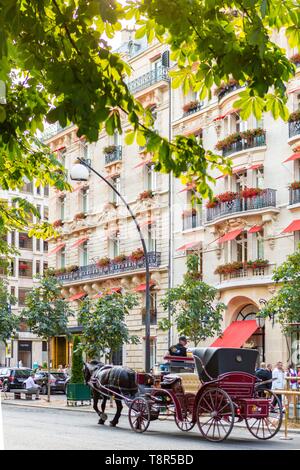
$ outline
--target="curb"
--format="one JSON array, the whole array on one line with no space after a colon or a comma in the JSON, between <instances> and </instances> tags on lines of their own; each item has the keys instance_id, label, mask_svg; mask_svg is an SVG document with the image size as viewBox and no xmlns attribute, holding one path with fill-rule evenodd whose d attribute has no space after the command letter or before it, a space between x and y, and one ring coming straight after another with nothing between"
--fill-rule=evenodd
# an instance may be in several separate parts
<instances>
[{"instance_id":1,"label":"curb","mask_svg":"<svg viewBox=\"0 0 300 470\"><path fill-rule=\"evenodd\" d=\"M60 407L56 406L50 407L46 407L38 404L36 405L21 404L11 403L6 401L2 401L2 405L6 405L10 406L26 408L37 408L47 410L55 410L72 412L73 411L77 411L81 413L91 413L95 414L95 411L92 409L82 409L85 407L78 407L74 406L70 407ZM288 434L300 434L300 428L298 429L288 429ZM106 414L111 415L115 413L113 410L109 409L107 411L106 409ZM168 417L167 416L166 421L174 421L174 417ZM279 431L282 435L284 432L284 428ZM126 417L126 415L122 413L121 417ZM239 426L235 427L238 428Z\"/></svg>"}]
</instances>

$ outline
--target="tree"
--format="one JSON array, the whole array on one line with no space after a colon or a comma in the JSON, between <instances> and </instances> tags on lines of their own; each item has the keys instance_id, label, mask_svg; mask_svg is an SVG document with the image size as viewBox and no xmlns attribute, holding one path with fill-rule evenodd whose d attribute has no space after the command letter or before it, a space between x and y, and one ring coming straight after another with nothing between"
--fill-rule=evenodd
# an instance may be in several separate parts
<instances>
[{"instance_id":1,"label":"tree","mask_svg":"<svg viewBox=\"0 0 300 470\"><path fill-rule=\"evenodd\" d=\"M288 256L286 261L284 262L274 270L272 278L276 283L280 283L280 288L268 302L264 308L260 311L260 315L266 317L270 315L274 315L274 319L281 325L282 330L285 334L290 333L293 329L293 323L300 323L300 252L300 248L299 246L295 253Z\"/></svg>"},{"instance_id":2,"label":"tree","mask_svg":"<svg viewBox=\"0 0 300 470\"><path fill-rule=\"evenodd\" d=\"M80 338L76 335L74 338L73 345L72 362L72 366L70 383L80 383L78 384L84 383L84 379L83 368L84 365L82 357L82 352L80 346Z\"/></svg>"},{"instance_id":3,"label":"tree","mask_svg":"<svg viewBox=\"0 0 300 470\"><path fill-rule=\"evenodd\" d=\"M272 34L282 28L285 32L292 48L299 44L299 5L292 0L234 0L226 2L219 0L128 0L125 6L114 0L0 0L0 78L6 86L6 100L0 104L0 186L5 189L21 187L25 177L40 184L48 183L61 189L66 188L65 174L57 160L37 138L37 131L42 131L45 123L59 122L62 127L73 122L78 128L78 137L85 136L88 142L97 141L99 133L104 126L109 135L122 130L122 122L126 119L131 129L126 137L127 145L136 140L139 145L147 145L147 150L153 153L157 171L171 172L187 181L194 177L198 193L203 197L212 197L211 172L216 167L225 173L230 172L230 160L206 150L192 137L176 136L172 142L154 132L151 113L132 97L126 84L131 71L118 54L112 52L104 36L111 38L122 28L121 20L133 18L140 27L136 34L137 38L147 35L149 41L155 38L170 45L173 59L177 61L178 69L171 72L174 87L183 86L185 94L191 89L200 92L200 99L211 93L212 84L218 85L232 77L242 85L247 83L247 89L242 92L236 106L241 108L241 117L246 118L252 111L258 119L264 111L270 111L275 118L287 119L285 84L295 73L295 67L286 57L284 51L273 42ZM0 222L9 224L16 218L9 207L0 205ZM51 229L43 224L37 232L43 234Z\"/></svg>"},{"instance_id":4,"label":"tree","mask_svg":"<svg viewBox=\"0 0 300 470\"><path fill-rule=\"evenodd\" d=\"M19 319L16 315L11 312L11 306L16 304L16 298L8 292L8 283L4 280L0 279L0 340L6 344L7 340L9 340L13 334L17 330L19 323Z\"/></svg>"},{"instance_id":5,"label":"tree","mask_svg":"<svg viewBox=\"0 0 300 470\"><path fill-rule=\"evenodd\" d=\"M138 300L137 296L129 293L123 295L119 293L114 293L101 296L96 303L91 301L90 299L86 299L82 302L79 314L79 322L82 327L82 347L91 358L97 358L101 355L108 356L111 364L113 353L118 351L125 344L138 344L139 340L137 336L129 334L129 330L126 324L126 317L129 313L131 309L138 305Z\"/></svg>"},{"instance_id":6,"label":"tree","mask_svg":"<svg viewBox=\"0 0 300 470\"><path fill-rule=\"evenodd\" d=\"M187 272L184 277L184 280L182 284L169 290L162 300L162 305L165 311L168 311L169 305L171 310L171 321L167 318L163 319L158 326L164 330L168 330L174 322L179 333L188 336L196 346L202 341L221 333L221 328L222 314L226 307L223 303L215 303L215 298L218 290L201 281L198 270L198 256L194 254L187 257Z\"/></svg>"},{"instance_id":7,"label":"tree","mask_svg":"<svg viewBox=\"0 0 300 470\"><path fill-rule=\"evenodd\" d=\"M74 315L69 305L61 296L61 286L54 276L47 277L39 278L40 282L39 286L33 289L27 294L25 302L26 307L22 310L22 316L33 333L42 338L48 342L48 373L50 378L50 369L51 339L56 336L68 335L68 319ZM50 401L50 383L48 380L48 401Z\"/></svg>"}]
</instances>

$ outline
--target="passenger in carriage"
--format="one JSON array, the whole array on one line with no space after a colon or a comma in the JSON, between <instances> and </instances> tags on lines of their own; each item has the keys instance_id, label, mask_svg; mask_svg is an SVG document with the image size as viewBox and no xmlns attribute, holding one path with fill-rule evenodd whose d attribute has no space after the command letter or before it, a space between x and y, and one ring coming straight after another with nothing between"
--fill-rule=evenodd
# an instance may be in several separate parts
<instances>
[{"instance_id":1,"label":"passenger in carriage","mask_svg":"<svg viewBox=\"0 0 300 470\"><path fill-rule=\"evenodd\" d=\"M186 336L183 335L179 337L179 341L178 344L174 345L169 348L169 354L172 356L181 356L186 357L187 355L187 350L186 346L188 341L187 340Z\"/></svg>"}]
</instances>

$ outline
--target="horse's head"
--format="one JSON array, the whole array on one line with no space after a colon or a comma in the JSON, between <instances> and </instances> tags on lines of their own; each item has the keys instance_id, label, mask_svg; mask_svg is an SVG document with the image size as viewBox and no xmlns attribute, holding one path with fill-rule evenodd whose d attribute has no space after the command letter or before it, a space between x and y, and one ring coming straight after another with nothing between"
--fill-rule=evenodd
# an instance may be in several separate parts
<instances>
[{"instance_id":1,"label":"horse's head","mask_svg":"<svg viewBox=\"0 0 300 470\"><path fill-rule=\"evenodd\" d=\"M104 364L99 361L93 360L89 363L84 363L84 366L83 371L84 375L85 383L88 384L94 372L103 366Z\"/></svg>"}]
</instances>

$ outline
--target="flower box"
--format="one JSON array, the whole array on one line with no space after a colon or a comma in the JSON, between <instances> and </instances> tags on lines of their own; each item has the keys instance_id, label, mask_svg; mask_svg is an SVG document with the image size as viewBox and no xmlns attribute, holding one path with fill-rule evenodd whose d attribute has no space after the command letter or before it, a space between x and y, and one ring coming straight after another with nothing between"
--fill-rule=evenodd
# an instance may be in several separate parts
<instances>
[{"instance_id":1,"label":"flower box","mask_svg":"<svg viewBox=\"0 0 300 470\"><path fill-rule=\"evenodd\" d=\"M218 266L216 270L215 269L215 274L229 274L237 271L243 268L244 266L242 262L231 262L233 263L229 263L222 265Z\"/></svg>"},{"instance_id":2,"label":"flower box","mask_svg":"<svg viewBox=\"0 0 300 470\"><path fill-rule=\"evenodd\" d=\"M300 54L298 53L294 54L294 55L290 57L290 61L296 65L299 65L300 63Z\"/></svg>"},{"instance_id":3,"label":"flower box","mask_svg":"<svg viewBox=\"0 0 300 470\"><path fill-rule=\"evenodd\" d=\"M152 198L154 195L152 190L147 190L145 191L141 193L140 193L139 198L140 200L149 199L147 198Z\"/></svg>"},{"instance_id":4,"label":"flower box","mask_svg":"<svg viewBox=\"0 0 300 470\"><path fill-rule=\"evenodd\" d=\"M245 189L241 191L240 195L245 199L254 197L260 195L265 191L259 188L245 188Z\"/></svg>"},{"instance_id":5,"label":"flower box","mask_svg":"<svg viewBox=\"0 0 300 470\"><path fill-rule=\"evenodd\" d=\"M115 263L117 263L122 262L126 260L127 260L127 256L125 254L121 254L117 256L113 259L114 264Z\"/></svg>"},{"instance_id":6,"label":"flower box","mask_svg":"<svg viewBox=\"0 0 300 470\"><path fill-rule=\"evenodd\" d=\"M216 150L221 150L225 149L235 143L244 139L246 142L256 137L265 135L265 130L261 128L256 128L254 129L250 129L246 131L238 132L229 135L224 139L220 140L222 141L217 142L216 147L215 145Z\"/></svg>"},{"instance_id":7,"label":"flower box","mask_svg":"<svg viewBox=\"0 0 300 470\"><path fill-rule=\"evenodd\" d=\"M292 182L289 187L289 189L296 190L300 189L300 181L294 181L296 182Z\"/></svg>"},{"instance_id":8,"label":"flower box","mask_svg":"<svg viewBox=\"0 0 300 470\"><path fill-rule=\"evenodd\" d=\"M227 192L217 195L217 199L221 202L230 202L234 200L238 197L238 193L233 192L231 191L227 191Z\"/></svg>"},{"instance_id":9,"label":"flower box","mask_svg":"<svg viewBox=\"0 0 300 470\"><path fill-rule=\"evenodd\" d=\"M85 218L86 217L85 213L82 212L80 213L75 214L74 219L75 220L81 220Z\"/></svg>"},{"instance_id":10,"label":"flower box","mask_svg":"<svg viewBox=\"0 0 300 470\"><path fill-rule=\"evenodd\" d=\"M245 267L249 268L253 268L254 269L267 267L269 265L269 261L267 260L261 259L257 259L252 261L250 260L245 263Z\"/></svg>"},{"instance_id":11,"label":"flower box","mask_svg":"<svg viewBox=\"0 0 300 470\"><path fill-rule=\"evenodd\" d=\"M206 203L206 208L208 208L208 209L216 207L220 202L218 198L214 197L212 200Z\"/></svg>"},{"instance_id":12,"label":"flower box","mask_svg":"<svg viewBox=\"0 0 300 470\"><path fill-rule=\"evenodd\" d=\"M53 227L58 228L56 227L61 227L63 225L63 221L60 219L56 220L53 222Z\"/></svg>"},{"instance_id":13,"label":"flower box","mask_svg":"<svg viewBox=\"0 0 300 470\"><path fill-rule=\"evenodd\" d=\"M96 263L97 266L100 267L104 267L109 265L111 261L110 258L106 257L102 257L104 258L100 258Z\"/></svg>"},{"instance_id":14,"label":"flower box","mask_svg":"<svg viewBox=\"0 0 300 470\"><path fill-rule=\"evenodd\" d=\"M107 154L113 153L117 148L117 146L115 145L111 145L104 147L103 152Z\"/></svg>"},{"instance_id":15,"label":"flower box","mask_svg":"<svg viewBox=\"0 0 300 470\"><path fill-rule=\"evenodd\" d=\"M133 251L130 256L130 259L134 261L137 261L143 258L144 256L144 251L142 249L138 249L134 251Z\"/></svg>"},{"instance_id":16,"label":"flower box","mask_svg":"<svg viewBox=\"0 0 300 470\"><path fill-rule=\"evenodd\" d=\"M300 119L300 111L296 111L294 112L289 115L288 122L292 122L299 121Z\"/></svg>"},{"instance_id":17,"label":"flower box","mask_svg":"<svg viewBox=\"0 0 300 470\"><path fill-rule=\"evenodd\" d=\"M21 270L25 270L29 269L29 265L24 263L20 263L19 265L19 269Z\"/></svg>"},{"instance_id":18,"label":"flower box","mask_svg":"<svg viewBox=\"0 0 300 470\"><path fill-rule=\"evenodd\" d=\"M196 109L199 104L199 101L194 100L196 101L191 101L187 103L183 106L183 111L186 113L195 109Z\"/></svg>"},{"instance_id":19,"label":"flower box","mask_svg":"<svg viewBox=\"0 0 300 470\"><path fill-rule=\"evenodd\" d=\"M70 265L72 266L68 266L66 269L66 272L69 273L75 272L78 271L79 267L76 265Z\"/></svg>"},{"instance_id":20,"label":"flower box","mask_svg":"<svg viewBox=\"0 0 300 470\"><path fill-rule=\"evenodd\" d=\"M232 89L240 83L238 81L234 79L231 79L227 82L222 82L220 86L215 89L214 94L216 96L218 96L222 94L227 91L229 92Z\"/></svg>"},{"instance_id":21,"label":"flower box","mask_svg":"<svg viewBox=\"0 0 300 470\"><path fill-rule=\"evenodd\" d=\"M82 405L86 400L90 405L91 399L91 390L89 386L84 384L80 384L68 383L67 386L67 404L68 406L70 402L80 402Z\"/></svg>"}]
</instances>

